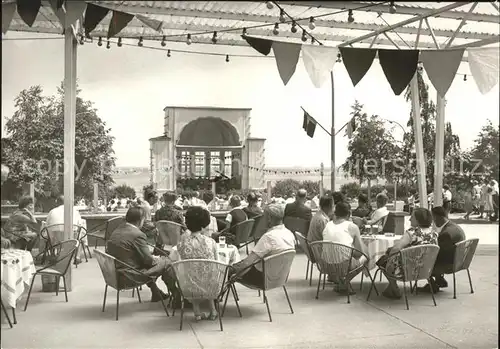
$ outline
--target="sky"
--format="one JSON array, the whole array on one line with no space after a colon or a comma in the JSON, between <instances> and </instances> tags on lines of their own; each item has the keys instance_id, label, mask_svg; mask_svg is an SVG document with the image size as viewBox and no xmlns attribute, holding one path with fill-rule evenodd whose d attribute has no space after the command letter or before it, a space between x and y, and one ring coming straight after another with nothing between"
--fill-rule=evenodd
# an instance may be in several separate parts
<instances>
[{"instance_id":1,"label":"sky","mask_svg":"<svg viewBox=\"0 0 500 349\"><path fill-rule=\"evenodd\" d=\"M163 131L163 109L167 106L208 106L242 108L251 108L251 137L266 138L266 166L286 166L319 167L321 162L330 164L330 137L318 127L313 138L309 138L302 128L303 115L301 105L328 130L331 126L331 87L329 79L320 90L313 86L300 58L294 75L286 87L280 79L274 57L231 57L231 54L260 55L251 48L177 43L169 43L167 48L193 51L216 52L230 55L230 62L225 62L225 56L215 56L174 53L168 58L165 51L126 46L98 47L96 41L78 47L77 72L82 98L93 101L98 114L106 123L115 139L114 148L118 166L149 166L149 138L160 136ZM39 40L49 34L8 32L2 39L25 38L38 38L38 40L2 40L2 137L4 133L3 123L14 114L14 99L20 91L34 85L41 85L46 95L53 95L64 76L64 40ZM342 63L334 67L335 85L335 127L339 130L350 118L349 114L355 99L364 105L366 112L406 125L410 114L410 103L405 101L403 95L395 96L380 67L377 59L360 83L354 88ZM462 63L457 72L468 75L467 81L463 81L463 76L457 75L447 95L446 120L451 122L454 133L459 135L462 149L470 148L487 118L498 126L499 106L499 90L498 85L485 95L481 95L470 73L468 63ZM336 138L336 162L339 166L348 155L346 137L342 131ZM395 139L402 139L403 135L399 127L393 130ZM436 92L429 82L431 99L436 100ZM146 42L145 46L161 47L159 42Z\"/></svg>"}]
</instances>

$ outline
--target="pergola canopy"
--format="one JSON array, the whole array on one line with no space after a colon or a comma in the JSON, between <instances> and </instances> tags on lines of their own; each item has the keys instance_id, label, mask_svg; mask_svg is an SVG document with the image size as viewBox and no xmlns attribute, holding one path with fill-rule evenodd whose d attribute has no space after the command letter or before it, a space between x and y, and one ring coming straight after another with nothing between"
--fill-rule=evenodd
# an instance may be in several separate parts
<instances>
[{"instance_id":1,"label":"pergola canopy","mask_svg":"<svg viewBox=\"0 0 500 349\"><path fill-rule=\"evenodd\" d=\"M146 40L185 42L187 34L191 34L192 43L212 44L211 40L214 31L218 32L217 45L247 46L246 41L241 38L242 28L247 28L248 35L301 43L302 29L298 28L296 33L291 32L292 18L318 40L327 46L350 45L354 47L392 48L395 44L402 48L435 49L437 45L445 45L450 39L453 43L450 48L458 46L480 46L499 43L499 19L498 4L489 2L450 3L436 2L395 2L396 12L391 14L389 2L296 1L277 1L270 10L264 1L85 1L99 6L131 14L140 15L163 22L161 31L157 31L147 26L136 17L116 36L126 39L142 37ZM8 30L18 31L63 34L63 29L48 1L42 1L42 7L32 27L26 25L16 12ZM111 10L91 33L91 37L101 37L106 38L112 15ZM387 27L413 18L417 20L378 35L374 34ZM448 10L430 15L422 25L417 17L426 15L448 6ZM288 15L285 23L280 23L280 6ZM347 9L353 9L354 22L348 23L347 16ZM308 29L309 17L315 17L315 30ZM279 23L279 35L272 34L275 23ZM372 37L355 40L373 33ZM7 3L13 1L1 1Z\"/></svg>"}]
</instances>

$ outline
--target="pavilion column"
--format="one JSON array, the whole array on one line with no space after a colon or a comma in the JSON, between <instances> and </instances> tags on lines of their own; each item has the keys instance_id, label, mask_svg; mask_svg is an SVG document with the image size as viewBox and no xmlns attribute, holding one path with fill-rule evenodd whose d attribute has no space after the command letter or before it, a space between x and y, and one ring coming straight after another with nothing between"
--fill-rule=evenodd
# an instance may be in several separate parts
<instances>
[{"instance_id":1,"label":"pavilion column","mask_svg":"<svg viewBox=\"0 0 500 349\"><path fill-rule=\"evenodd\" d=\"M443 197L442 193L444 176L444 166L445 162L444 153L445 122L445 108L446 100L438 94L437 99L437 105L436 134L435 152L434 175L434 206L442 206L443 202Z\"/></svg>"},{"instance_id":2,"label":"pavilion column","mask_svg":"<svg viewBox=\"0 0 500 349\"><path fill-rule=\"evenodd\" d=\"M209 178L211 175L211 153L210 151L206 151L205 154L205 177Z\"/></svg>"},{"instance_id":3,"label":"pavilion column","mask_svg":"<svg viewBox=\"0 0 500 349\"><path fill-rule=\"evenodd\" d=\"M426 167L423 144L422 130L420 114L419 87L418 89L418 72L416 72L410 84L412 105L412 113L414 128L415 146L417 166L417 182L420 201L420 207L428 208L427 193L426 171Z\"/></svg>"},{"instance_id":4,"label":"pavilion column","mask_svg":"<svg viewBox=\"0 0 500 349\"><path fill-rule=\"evenodd\" d=\"M64 80L64 204L64 228L66 240L74 239L73 232L73 218L74 196L75 172L75 135L76 113L76 68L77 46L77 41L71 26L65 30L65 39ZM72 267L69 267L66 277L66 284L68 292L72 290L72 280L71 275Z\"/></svg>"},{"instance_id":5,"label":"pavilion column","mask_svg":"<svg viewBox=\"0 0 500 349\"><path fill-rule=\"evenodd\" d=\"M225 151L220 151L220 172L224 174L225 174Z\"/></svg>"},{"instance_id":6,"label":"pavilion column","mask_svg":"<svg viewBox=\"0 0 500 349\"><path fill-rule=\"evenodd\" d=\"M195 164L196 164L195 152L191 151L189 153L190 168L189 173L189 177L191 177L195 176L196 170Z\"/></svg>"}]
</instances>

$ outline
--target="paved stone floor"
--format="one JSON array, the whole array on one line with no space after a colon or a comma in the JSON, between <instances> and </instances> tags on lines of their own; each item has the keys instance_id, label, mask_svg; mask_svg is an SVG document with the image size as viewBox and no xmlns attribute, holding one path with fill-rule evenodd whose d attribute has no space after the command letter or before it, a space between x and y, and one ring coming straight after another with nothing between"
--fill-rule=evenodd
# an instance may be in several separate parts
<instances>
[{"instance_id":1,"label":"paved stone floor","mask_svg":"<svg viewBox=\"0 0 500 349\"><path fill-rule=\"evenodd\" d=\"M437 295L437 307L433 306L430 294L410 295L410 311L406 310L403 300L393 301L374 295L370 301L365 302L369 284L365 281L363 291L359 292L359 277L352 283L358 294L351 299L351 304L346 304L346 298L335 294L329 285L320 294L319 300L314 299L316 288L304 280L306 257L302 254L296 255L287 286L295 313L291 314L281 288L268 293L273 320L269 322L264 304L255 291L238 287L243 318L239 318L230 297L224 319L224 332L220 332L218 322L194 322L192 312L186 313L184 331L179 331L179 313L168 319L158 303L139 303L136 297L132 299L130 290L120 296L120 320L115 322L116 291L108 291L107 310L101 313L104 283L95 258L73 270L73 290L69 295L69 303L65 303L63 294L42 293L38 276L27 312L23 312L24 298L19 302L17 314L18 323L12 330L3 322L1 333L2 348L175 348L179 349L202 348L431 348L496 348L498 340L498 254L484 256L479 254L472 262L471 272L475 294L470 294L466 272L457 273L457 299L453 299L451 286ZM149 300L150 294L147 288L141 292L143 299ZM317 282L317 271L313 279Z\"/></svg>"}]
</instances>

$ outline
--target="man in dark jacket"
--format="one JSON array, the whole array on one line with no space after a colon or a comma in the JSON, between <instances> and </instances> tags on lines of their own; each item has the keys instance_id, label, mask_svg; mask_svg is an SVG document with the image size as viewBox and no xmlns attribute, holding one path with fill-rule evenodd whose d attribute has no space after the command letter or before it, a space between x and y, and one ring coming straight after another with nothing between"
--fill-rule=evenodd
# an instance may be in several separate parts
<instances>
[{"instance_id":1,"label":"man in dark jacket","mask_svg":"<svg viewBox=\"0 0 500 349\"><path fill-rule=\"evenodd\" d=\"M304 205L307 199L307 191L304 189L298 189L295 202L287 204L285 208L284 217L295 217L310 221L312 217L312 213L310 208Z\"/></svg>"},{"instance_id":2,"label":"man in dark jacket","mask_svg":"<svg viewBox=\"0 0 500 349\"><path fill-rule=\"evenodd\" d=\"M126 223L117 228L112 234L107 243L107 252L114 257L132 267L151 277L160 276L172 293L176 296L175 277L171 267L172 261L167 257L158 257L152 255L147 245L146 236L140 229L144 223L145 217L142 207L133 207L128 210L125 218ZM151 280L146 284L152 290L152 302L156 302L168 298L158 287L155 282L141 274L133 271L124 266L117 263L116 268L123 271L123 276L117 281L126 285L134 285L133 281L140 282L145 282Z\"/></svg>"}]
</instances>

